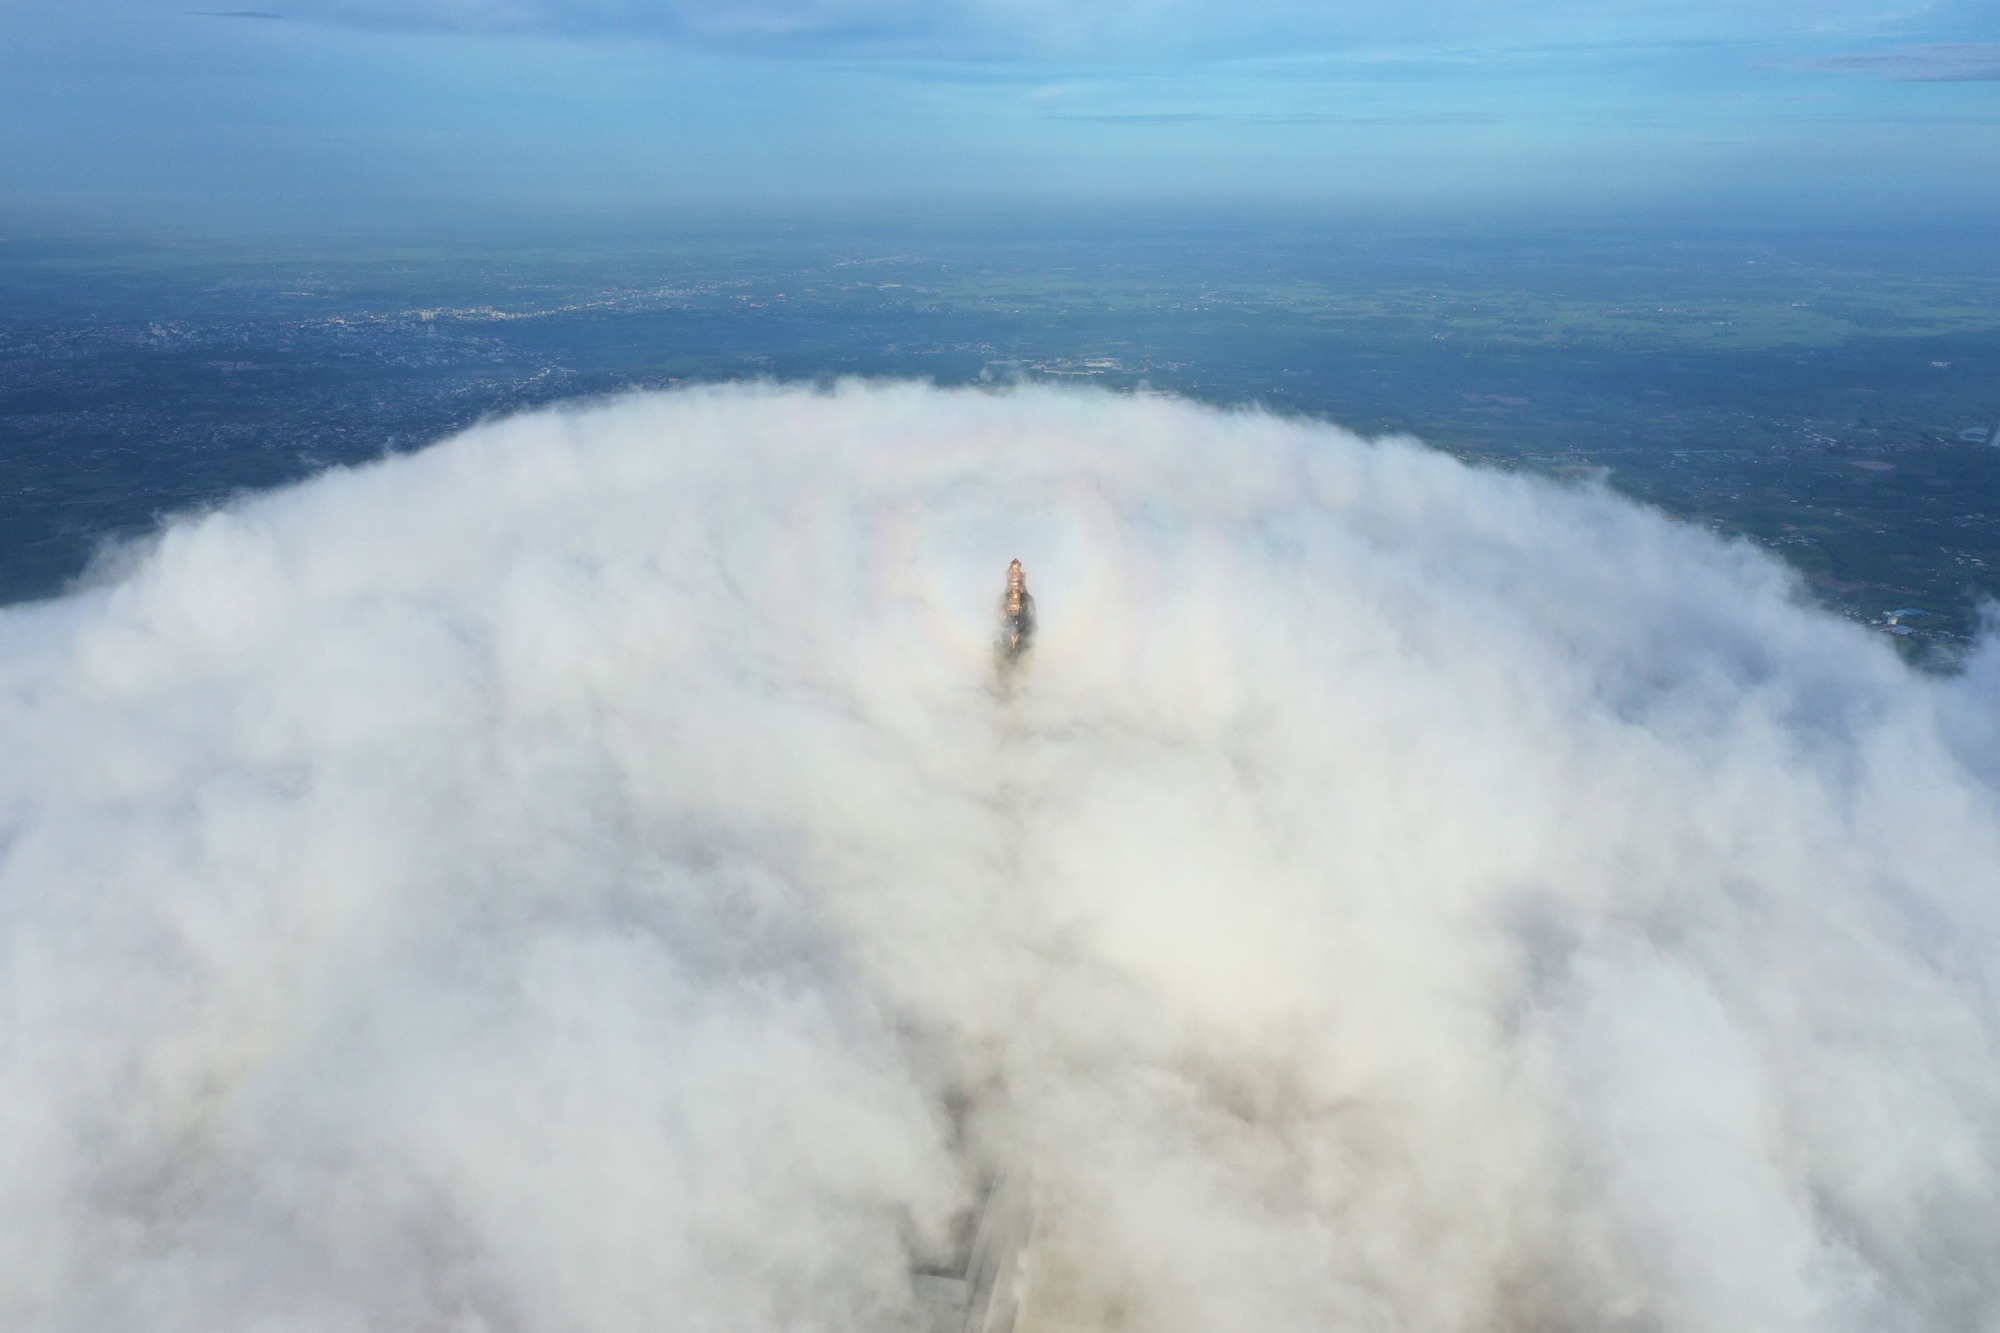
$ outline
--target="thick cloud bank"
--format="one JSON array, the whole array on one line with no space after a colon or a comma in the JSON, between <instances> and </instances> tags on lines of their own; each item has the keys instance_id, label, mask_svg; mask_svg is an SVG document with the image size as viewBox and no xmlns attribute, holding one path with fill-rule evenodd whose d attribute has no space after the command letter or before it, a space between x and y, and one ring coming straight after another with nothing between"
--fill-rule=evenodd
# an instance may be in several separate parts
<instances>
[{"instance_id":1,"label":"thick cloud bank","mask_svg":"<svg viewBox=\"0 0 2000 1333\"><path fill-rule=\"evenodd\" d=\"M112 582L0 618L0 1318L12 1330L832 1331L916 1328L910 1275L989 1168L1031 1174L1041 1207L1027 1274L1043 1318L1127 1330L1896 1330L2000 1328L2000 834L1992 657L1952 681L1913 676L1878 639L1805 605L1778 564L1623 504L1317 426L1128 396L852 388L700 390L504 421L427 450L180 523ZM996 599L1017 555L1039 602L1038 643L1004 689L994 673Z\"/></svg>"}]
</instances>

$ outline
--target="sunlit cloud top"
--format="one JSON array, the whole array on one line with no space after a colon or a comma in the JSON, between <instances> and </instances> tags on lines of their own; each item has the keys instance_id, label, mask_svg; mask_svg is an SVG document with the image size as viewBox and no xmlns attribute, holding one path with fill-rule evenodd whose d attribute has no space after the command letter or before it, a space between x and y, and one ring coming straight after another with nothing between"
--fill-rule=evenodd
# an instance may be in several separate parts
<instances>
[{"instance_id":1,"label":"sunlit cloud top","mask_svg":"<svg viewBox=\"0 0 2000 1333\"><path fill-rule=\"evenodd\" d=\"M1657 1333L1942 1333L1991 1328L2000 1302L2000 771L2000 661L1989 638L1958 678L1914 676L1879 635L1808 605L1778 561L1592 490L1472 468L1410 444L1138 395L845 386L830 392L723 386L491 423L449 443L175 523L89 591L0 616L0 1270L0 1322L10 1333L572 1329L851 1333L929 1328L912 1278L984 1171L1032 1171L1038 1202L1021 1330L1649 1329ZM1008 557L1028 566L1040 625L1027 659L996 677L994 649Z\"/></svg>"}]
</instances>

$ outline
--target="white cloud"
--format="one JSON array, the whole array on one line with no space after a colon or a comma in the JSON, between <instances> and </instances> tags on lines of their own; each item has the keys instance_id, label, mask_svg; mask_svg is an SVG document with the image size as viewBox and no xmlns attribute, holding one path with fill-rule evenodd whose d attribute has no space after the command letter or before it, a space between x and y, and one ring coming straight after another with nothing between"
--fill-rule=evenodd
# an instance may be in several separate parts
<instances>
[{"instance_id":1,"label":"white cloud","mask_svg":"<svg viewBox=\"0 0 2000 1333\"><path fill-rule=\"evenodd\" d=\"M1143 1328L1968 1328L2000 1310L2000 1068L1993 1063L2000 809L1988 752L2000 689L1991 651L1957 680L1913 676L1881 642L1802 603L1781 567L1600 494L1473 470L1405 443L1365 444L1328 427L1134 397L850 386L836 393L717 388L498 422L432 449L179 523L120 577L0 620L0 1322L12 1329L882 1329L908 1326L907 1246L942 1226L979 1158L1032 1161L1045 1197L1043 1271L1076 1270ZM1010 697L991 687L995 603L1008 558L1023 558L1039 603L1041 640ZM951 1098L971 1098L968 1148L951 1148Z\"/></svg>"}]
</instances>

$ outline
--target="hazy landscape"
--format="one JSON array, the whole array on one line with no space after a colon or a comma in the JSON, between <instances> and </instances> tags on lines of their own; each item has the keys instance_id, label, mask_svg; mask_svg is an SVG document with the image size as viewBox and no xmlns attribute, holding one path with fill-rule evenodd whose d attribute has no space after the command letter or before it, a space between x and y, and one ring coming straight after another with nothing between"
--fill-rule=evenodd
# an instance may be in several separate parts
<instances>
[{"instance_id":1,"label":"hazy landscape","mask_svg":"<svg viewBox=\"0 0 2000 1333\"><path fill-rule=\"evenodd\" d=\"M162 515L435 439L485 416L580 396L732 378L914 377L946 384L1061 380L1311 414L1368 434L1408 434L1466 459L1606 484L1681 519L1769 546L1801 570L1826 603L1948 656L1967 642L2000 564L2000 281L1981 236L1755 231L1716 225L1382 230L1350 224L1240 223L1207 226L982 231L968 224L889 231L802 225L753 235L639 234L504 244L487 238L416 249L247 249L10 239L0 249L0 588L10 598L49 596L78 574L104 538L147 532Z\"/></svg>"}]
</instances>

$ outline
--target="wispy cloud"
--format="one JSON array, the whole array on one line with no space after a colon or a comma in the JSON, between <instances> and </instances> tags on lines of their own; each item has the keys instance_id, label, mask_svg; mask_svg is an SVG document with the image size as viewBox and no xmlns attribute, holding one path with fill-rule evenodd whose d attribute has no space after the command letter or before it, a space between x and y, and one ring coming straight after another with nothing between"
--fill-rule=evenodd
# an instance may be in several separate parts
<instances>
[{"instance_id":1,"label":"wispy cloud","mask_svg":"<svg viewBox=\"0 0 2000 1333\"><path fill-rule=\"evenodd\" d=\"M1861 0L1823 0L1808 19L1788 9L1733 0L1697 0L1672 6L1652 0L1528 0L1494 7L1463 0L1358 0L1332 7L1309 0L1270 0L1251 8L1210 0L815 0L294 0L284 17L387 30L478 31L585 37L632 37L791 54L837 53L908 54L976 60L1015 57L1118 61L1161 56L1219 58L1391 47L1511 50L1550 42L1625 45L1670 40L1723 41L1837 35L1865 41L1924 15L1928 7ZM218 17L281 17L256 10L203 12ZM140 9L157 0L117 0Z\"/></svg>"},{"instance_id":2,"label":"wispy cloud","mask_svg":"<svg viewBox=\"0 0 2000 1333\"><path fill-rule=\"evenodd\" d=\"M1916 45L1819 57L1792 62L1794 68L1847 72L1900 81L1940 82L2000 80L2000 43L1959 43Z\"/></svg>"},{"instance_id":3,"label":"wispy cloud","mask_svg":"<svg viewBox=\"0 0 2000 1333\"><path fill-rule=\"evenodd\" d=\"M1094 112L1050 113L1045 119L1074 122L1143 125L1210 124L1269 125L1429 125L1450 126L1494 124L1504 118L1494 113L1478 111L1437 111L1393 115L1344 112L1195 111L1191 112Z\"/></svg>"}]
</instances>

